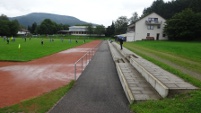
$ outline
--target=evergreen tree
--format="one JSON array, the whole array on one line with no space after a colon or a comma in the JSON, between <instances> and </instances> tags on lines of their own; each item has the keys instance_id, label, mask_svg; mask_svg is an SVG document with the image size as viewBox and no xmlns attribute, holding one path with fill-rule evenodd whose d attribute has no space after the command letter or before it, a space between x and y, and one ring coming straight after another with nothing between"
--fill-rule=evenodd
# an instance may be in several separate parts
<instances>
[{"instance_id":1,"label":"evergreen tree","mask_svg":"<svg viewBox=\"0 0 201 113\"><path fill-rule=\"evenodd\" d=\"M112 25L107 27L106 30L106 31L105 35L109 37L113 37L115 32L115 26L113 21L112 24Z\"/></svg>"},{"instance_id":2,"label":"evergreen tree","mask_svg":"<svg viewBox=\"0 0 201 113\"><path fill-rule=\"evenodd\" d=\"M146 16L146 15L151 13L154 12L160 15L166 19L168 19L175 15L175 14L180 12L188 8L192 9L193 11L197 13L197 12L201 12L201 0L173 0L165 3L163 0L157 0L155 1L154 1L150 7L146 8L143 10L143 14L142 17Z\"/></svg>"},{"instance_id":3,"label":"evergreen tree","mask_svg":"<svg viewBox=\"0 0 201 113\"><path fill-rule=\"evenodd\" d=\"M37 23L35 22L31 25L33 26L28 26L28 31L29 29L30 33L35 34L37 34Z\"/></svg>"},{"instance_id":4,"label":"evergreen tree","mask_svg":"<svg viewBox=\"0 0 201 113\"><path fill-rule=\"evenodd\" d=\"M35 21L32 25L31 30L30 32L34 34L36 34L37 24Z\"/></svg>"}]
</instances>

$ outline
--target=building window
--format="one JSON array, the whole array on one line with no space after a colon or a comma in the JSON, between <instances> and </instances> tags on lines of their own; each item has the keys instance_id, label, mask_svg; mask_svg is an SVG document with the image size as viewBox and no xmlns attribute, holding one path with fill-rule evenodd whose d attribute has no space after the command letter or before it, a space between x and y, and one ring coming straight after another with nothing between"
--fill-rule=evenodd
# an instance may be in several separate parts
<instances>
[{"instance_id":1,"label":"building window","mask_svg":"<svg viewBox=\"0 0 201 113\"><path fill-rule=\"evenodd\" d=\"M163 34L163 37L166 37L166 34Z\"/></svg>"},{"instance_id":2,"label":"building window","mask_svg":"<svg viewBox=\"0 0 201 113\"><path fill-rule=\"evenodd\" d=\"M158 23L158 18L154 18L154 22L157 23Z\"/></svg>"},{"instance_id":3,"label":"building window","mask_svg":"<svg viewBox=\"0 0 201 113\"><path fill-rule=\"evenodd\" d=\"M156 27L159 29L162 27L159 25Z\"/></svg>"},{"instance_id":4,"label":"building window","mask_svg":"<svg viewBox=\"0 0 201 113\"><path fill-rule=\"evenodd\" d=\"M152 19L153 18L148 18L148 20L151 24Z\"/></svg>"},{"instance_id":5,"label":"building window","mask_svg":"<svg viewBox=\"0 0 201 113\"><path fill-rule=\"evenodd\" d=\"M150 25L148 25L147 28L149 30L154 30L154 26Z\"/></svg>"},{"instance_id":6,"label":"building window","mask_svg":"<svg viewBox=\"0 0 201 113\"><path fill-rule=\"evenodd\" d=\"M148 21L151 23L158 23L158 18L148 18Z\"/></svg>"},{"instance_id":7,"label":"building window","mask_svg":"<svg viewBox=\"0 0 201 113\"><path fill-rule=\"evenodd\" d=\"M147 33L147 37L150 37L150 33Z\"/></svg>"}]
</instances>

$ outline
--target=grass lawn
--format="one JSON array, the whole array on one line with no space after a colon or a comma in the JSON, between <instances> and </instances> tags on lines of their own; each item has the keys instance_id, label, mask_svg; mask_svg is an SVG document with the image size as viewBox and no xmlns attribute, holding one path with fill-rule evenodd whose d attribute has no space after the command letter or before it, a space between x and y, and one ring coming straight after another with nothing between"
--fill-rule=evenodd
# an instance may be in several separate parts
<instances>
[{"instance_id":1,"label":"grass lawn","mask_svg":"<svg viewBox=\"0 0 201 113\"><path fill-rule=\"evenodd\" d=\"M3 37L0 41L0 60L13 61L29 61L35 59L52 54L60 51L68 49L73 47L78 46L83 44L84 39L77 39L78 41L78 43L75 42L75 37L71 37L65 38L67 37L61 38L55 38L54 36L54 41L52 42L50 42L50 38L48 37L42 37L38 38L27 38L26 41L22 38L16 38L16 40L14 41L10 41L8 45L7 42L3 40ZM86 39L85 38L85 42L88 42L92 40ZM41 41L43 39L43 44L42 46ZM19 43L20 45L20 50L19 47ZM71 43L70 41L71 38Z\"/></svg>"},{"instance_id":2,"label":"grass lawn","mask_svg":"<svg viewBox=\"0 0 201 113\"><path fill-rule=\"evenodd\" d=\"M74 81L71 82L67 85L57 89L51 92L45 94L41 96L28 100L22 101L21 103L11 106L3 108L0 109L0 113L45 113L50 110L61 97L62 97L73 87Z\"/></svg>"},{"instance_id":3,"label":"grass lawn","mask_svg":"<svg viewBox=\"0 0 201 113\"><path fill-rule=\"evenodd\" d=\"M187 81L195 85L200 88L201 88L201 81L191 75L185 73L181 70L178 70L174 68L172 68L172 66L165 63L156 58L164 59L169 62L173 63L178 66L184 68L182 69L190 70L197 73L201 76L201 71L200 73L201 65L201 43L197 42L180 42L160 41L140 41L138 42L124 43L124 46L141 56L150 61L158 65L168 71L177 75ZM162 99L163 100L152 100L144 102L135 103L130 106L132 110L136 113L200 113L201 109L201 90L197 90L199 91L194 91L184 94L176 95L175 97Z\"/></svg>"},{"instance_id":4,"label":"grass lawn","mask_svg":"<svg viewBox=\"0 0 201 113\"><path fill-rule=\"evenodd\" d=\"M135 45L143 47L150 49L152 49L156 51L164 52L170 54L184 58L194 61L196 61L197 63L197 61L201 62L201 43L199 42L180 42L164 41L138 41L140 42L135 42ZM129 43L127 44L131 44L133 43Z\"/></svg>"}]
</instances>

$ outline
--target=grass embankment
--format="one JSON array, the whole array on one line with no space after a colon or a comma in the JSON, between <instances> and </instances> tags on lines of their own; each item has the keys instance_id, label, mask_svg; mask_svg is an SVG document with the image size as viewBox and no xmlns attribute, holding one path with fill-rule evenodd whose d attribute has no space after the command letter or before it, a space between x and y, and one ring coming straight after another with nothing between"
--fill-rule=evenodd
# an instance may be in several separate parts
<instances>
[{"instance_id":1,"label":"grass embankment","mask_svg":"<svg viewBox=\"0 0 201 113\"><path fill-rule=\"evenodd\" d=\"M28 61L46 56L60 51L64 50L81 45L84 43L84 39L86 43L92 40L86 37L82 38L73 36L67 36L69 37L37 37L39 38L34 37L30 38L31 37L27 37L25 42L25 39L21 37L17 38L15 38L15 41L11 41L11 39L8 45L6 41L2 38L0 41L0 60L5 61ZM50 41L50 38L53 39L54 39L54 41ZM41 44L41 40L43 40L43 45ZM75 42L76 38L78 41L78 43ZM19 49L19 45L20 43L20 47Z\"/></svg>"},{"instance_id":2,"label":"grass embankment","mask_svg":"<svg viewBox=\"0 0 201 113\"><path fill-rule=\"evenodd\" d=\"M200 73L201 65L201 43L191 42L179 42L159 41L142 41L138 42L126 43L123 45L132 51L148 60L158 65L168 71L177 75L187 81L200 88L201 88L201 81L189 74L186 74L184 71L177 69L174 68L166 62L170 62L170 64L177 65L178 67L182 67L182 69L190 70L197 73L201 76L201 71ZM201 107L201 92L199 89L198 91L194 91L186 94L176 95L175 97L171 98L166 98L162 100L147 101L145 102L135 103L131 105L131 108L134 112L139 113L179 113L177 112L184 113L200 113L201 110L200 105Z\"/></svg>"},{"instance_id":3,"label":"grass embankment","mask_svg":"<svg viewBox=\"0 0 201 113\"><path fill-rule=\"evenodd\" d=\"M0 113L44 113L50 110L60 98L61 98L73 87L74 81L71 81L69 84L51 92L45 94L41 96L28 100L22 101L21 103L8 107L7 107L0 109Z\"/></svg>"}]
</instances>

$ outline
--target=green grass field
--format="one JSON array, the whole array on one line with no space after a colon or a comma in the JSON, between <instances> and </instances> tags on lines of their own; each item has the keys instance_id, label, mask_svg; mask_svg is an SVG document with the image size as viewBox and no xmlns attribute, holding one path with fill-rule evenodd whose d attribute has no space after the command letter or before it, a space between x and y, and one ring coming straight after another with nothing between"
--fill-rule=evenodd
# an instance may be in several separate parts
<instances>
[{"instance_id":1,"label":"green grass field","mask_svg":"<svg viewBox=\"0 0 201 113\"><path fill-rule=\"evenodd\" d=\"M85 39L85 43L86 43L92 40L88 38L87 37L83 38L72 36L68 36L70 37L62 37L64 38L54 37L54 42L50 42L50 37L45 37L35 38L37 37L31 38L26 38L26 42L24 38L16 38L16 40L14 41L10 41L8 45L7 42L3 40L3 37L0 41L0 60L7 61L28 61L39 58L64 50L77 46L82 45L84 42ZM41 41L43 38L43 45L41 45ZM76 38L78 41L78 43L75 42ZM19 47L19 43L20 45L20 50ZM70 41L71 38L71 43Z\"/></svg>"},{"instance_id":2,"label":"green grass field","mask_svg":"<svg viewBox=\"0 0 201 113\"><path fill-rule=\"evenodd\" d=\"M185 58L190 60L194 61L198 62L197 61L201 62L201 43L199 42L179 42L163 41L151 41L153 42L147 41L138 41L140 42L135 42L135 45L142 47L149 48L147 49L152 49L158 51L163 52L177 56ZM127 44L131 44L133 43L129 43Z\"/></svg>"},{"instance_id":3,"label":"green grass field","mask_svg":"<svg viewBox=\"0 0 201 113\"><path fill-rule=\"evenodd\" d=\"M141 56L150 61L158 65L168 71L175 74L180 77L193 84L200 88L201 88L201 81L197 79L201 77L201 43L197 42L179 42L159 41L141 41L137 42L125 43L124 46ZM130 106L132 110L136 113L200 113L201 109L201 90L196 90L198 91L194 91L184 94L176 95L175 97L162 99L163 100L152 100L144 102L134 103ZM188 70L198 73L200 76L196 78L196 77L190 74L186 74L184 71L185 69ZM166 62L170 62L179 67L182 67L184 70L179 70L174 68L170 65L166 63L162 62L165 60Z\"/></svg>"}]
</instances>

